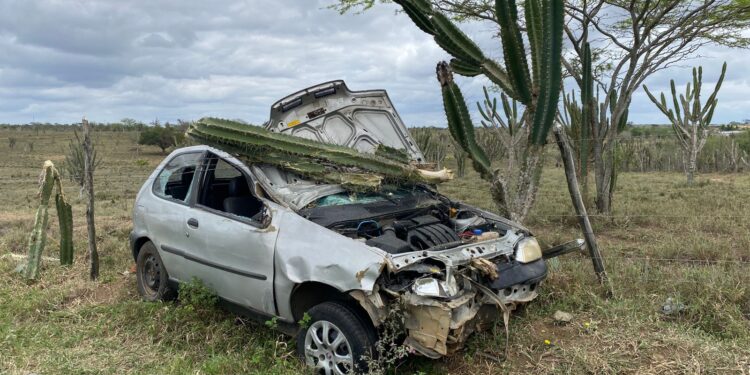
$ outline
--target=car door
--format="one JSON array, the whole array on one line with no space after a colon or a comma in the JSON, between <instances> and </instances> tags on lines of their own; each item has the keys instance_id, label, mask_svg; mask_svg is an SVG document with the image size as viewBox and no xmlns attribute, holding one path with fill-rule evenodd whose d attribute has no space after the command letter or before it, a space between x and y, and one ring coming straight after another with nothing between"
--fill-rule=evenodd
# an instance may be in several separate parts
<instances>
[{"instance_id":1,"label":"car door","mask_svg":"<svg viewBox=\"0 0 750 375\"><path fill-rule=\"evenodd\" d=\"M190 240L184 255L190 276L200 278L221 297L231 302L268 314L276 314L273 296L273 263L275 243L278 231L262 200L256 197L250 186L255 186L248 175L237 166L209 152L206 157L197 195L184 224Z\"/></svg>"},{"instance_id":2,"label":"car door","mask_svg":"<svg viewBox=\"0 0 750 375\"><path fill-rule=\"evenodd\" d=\"M156 177L149 193L152 197L143 208L146 212L144 219L151 239L157 248L171 279L178 281L184 280L186 276L184 272L182 252L188 245L187 233L183 228L183 223L188 212L190 199L197 184L196 172L201 162L203 151L190 152L174 155L164 166Z\"/></svg>"}]
</instances>

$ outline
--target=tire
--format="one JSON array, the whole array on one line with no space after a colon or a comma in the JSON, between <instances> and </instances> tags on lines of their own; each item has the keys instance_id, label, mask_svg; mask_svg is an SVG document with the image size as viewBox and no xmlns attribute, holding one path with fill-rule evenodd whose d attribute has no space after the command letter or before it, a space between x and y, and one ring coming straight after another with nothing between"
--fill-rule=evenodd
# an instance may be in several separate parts
<instances>
[{"instance_id":1,"label":"tire","mask_svg":"<svg viewBox=\"0 0 750 375\"><path fill-rule=\"evenodd\" d=\"M308 327L301 329L297 337L297 352L307 366L313 368L316 374L354 374L366 372L366 359L372 357L376 334L373 327L365 323L351 310L342 303L334 302L325 302L311 308L308 312L310 319ZM340 333L344 341L338 339ZM322 334L327 331L327 337Z\"/></svg>"},{"instance_id":2,"label":"tire","mask_svg":"<svg viewBox=\"0 0 750 375\"><path fill-rule=\"evenodd\" d=\"M136 270L137 288L139 293L145 301L153 302L170 300L175 298L176 294L170 286L168 282L169 278L167 271L159 254L156 248L152 242L148 241L142 245L138 254L136 264Z\"/></svg>"}]
</instances>

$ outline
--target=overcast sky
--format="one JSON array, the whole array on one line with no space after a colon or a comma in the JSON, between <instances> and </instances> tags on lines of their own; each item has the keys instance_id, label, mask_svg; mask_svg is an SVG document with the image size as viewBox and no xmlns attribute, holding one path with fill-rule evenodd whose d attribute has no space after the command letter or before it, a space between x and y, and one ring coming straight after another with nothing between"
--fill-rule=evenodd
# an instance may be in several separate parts
<instances>
[{"instance_id":1,"label":"overcast sky","mask_svg":"<svg viewBox=\"0 0 750 375\"><path fill-rule=\"evenodd\" d=\"M343 78L352 90L385 88L408 126L445 125L440 94L434 74L435 62L449 58L428 36L415 27L404 14L396 14L394 5L378 6L363 14L341 15L325 7L335 0L162 1L0 0L0 123L54 122L67 123L79 121L84 114L92 121L109 122L128 117L144 121L192 120L205 116L240 118L257 124L266 120L272 103L283 96L313 84ZM704 57L685 64L704 64L704 86L714 84L724 60L730 65L714 121L719 123L750 118L748 51L713 48L701 50ZM633 100L630 119L637 123L666 122L640 90ZM689 68L675 67L654 76L646 82L656 91L667 90L669 78L677 77L679 83L689 78ZM478 79L459 79L469 102L476 100L485 81ZM488 43L495 43L482 25L462 25L469 34Z\"/></svg>"}]
</instances>

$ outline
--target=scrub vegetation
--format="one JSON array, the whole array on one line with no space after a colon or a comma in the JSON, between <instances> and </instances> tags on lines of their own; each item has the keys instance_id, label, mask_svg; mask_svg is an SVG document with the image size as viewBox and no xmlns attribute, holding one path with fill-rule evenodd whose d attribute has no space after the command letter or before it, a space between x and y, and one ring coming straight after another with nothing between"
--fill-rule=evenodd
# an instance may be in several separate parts
<instances>
[{"instance_id":1,"label":"scrub vegetation","mask_svg":"<svg viewBox=\"0 0 750 375\"><path fill-rule=\"evenodd\" d=\"M750 173L710 168L699 160L695 184L687 186L680 168L667 171L650 164L646 172L626 171L618 174L615 194L618 203L610 216L592 215L592 220L616 296L606 300L585 254L570 254L550 262L550 275L541 288L539 298L511 317L509 358L502 362L506 344L502 320L491 330L474 335L463 352L435 361L414 356L396 362L398 374L546 373L748 373L750 367ZM60 232L56 220L51 220L39 281L29 286L14 269L24 260L38 202L38 173L45 159L62 164L74 132L68 128L0 128L0 152L7 156L0 163L0 333L0 373L18 374L91 373L296 374L305 372L294 353L294 340L257 322L246 320L213 306L214 300L200 283L189 284L183 302L145 303L138 297L128 243L131 210L138 188L164 156L158 146L137 146L137 132L108 128L95 129L94 138L102 160L96 171L97 230L101 268L98 282L89 281L86 248L85 200L76 200L78 186L70 183L63 185L73 207L74 265L65 268L46 257L57 257ZM545 247L581 236L566 190L563 169L556 166L557 150L549 146L537 202L525 221ZM494 210L488 184L468 167L464 176L439 186L442 192L453 198ZM552 316L558 309L573 314L571 323L557 325ZM685 308L668 315L660 312L668 298ZM447 152L441 163L449 168L457 167L453 152ZM641 146L664 152L653 143L666 138L645 138ZM11 146L11 138L36 145L32 150ZM711 156L712 141L710 137L703 154ZM672 150L681 149L672 141Z\"/></svg>"}]
</instances>

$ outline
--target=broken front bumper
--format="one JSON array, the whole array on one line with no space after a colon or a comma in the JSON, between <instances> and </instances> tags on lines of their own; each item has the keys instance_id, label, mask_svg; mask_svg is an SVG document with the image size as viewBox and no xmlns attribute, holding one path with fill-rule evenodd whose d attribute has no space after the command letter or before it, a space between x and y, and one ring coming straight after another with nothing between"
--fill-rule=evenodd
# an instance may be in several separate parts
<instances>
[{"instance_id":1,"label":"broken front bumper","mask_svg":"<svg viewBox=\"0 0 750 375\"><path fill-rule=\"evenodd\" d=\"M419 353L431 358L436 358L449 354L462 347L468 337L474 332L485 329L498 319L504 309L514 309L517 304L528 302L537 297L537 287L547 274L547 269L544 260L539 260L526 264L513 261L497 265L498 277L490 282L483 282L484 286L472 285L477 282L466 282L461 293L451 298L443 299L419 296L411 292L405 293L402 297L405 307L405 326L408 334L405 344Z\"/></svg>"}]
</instances>

